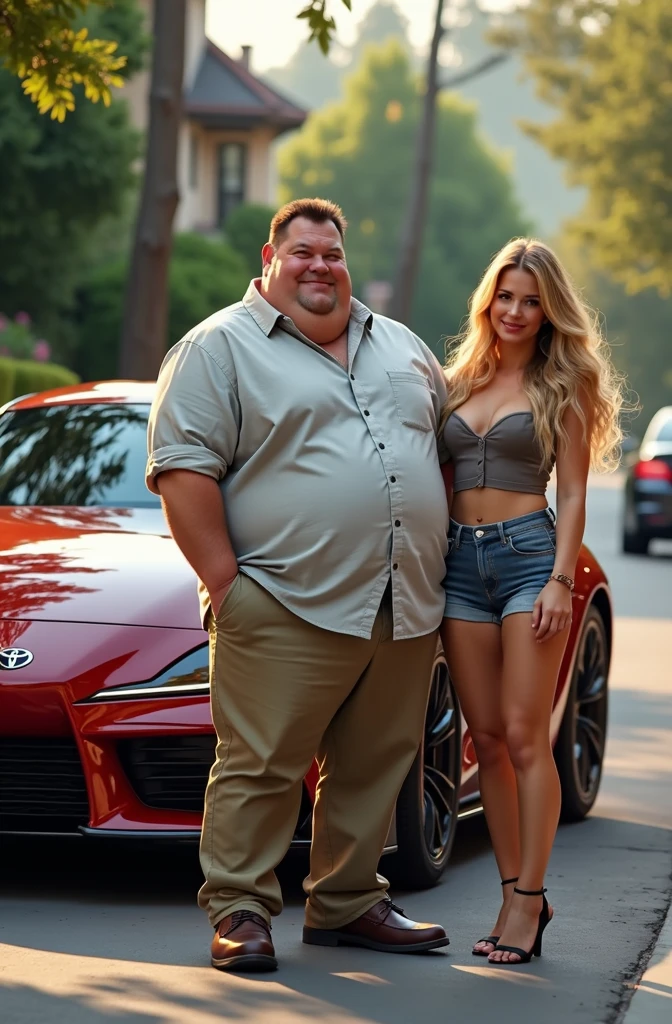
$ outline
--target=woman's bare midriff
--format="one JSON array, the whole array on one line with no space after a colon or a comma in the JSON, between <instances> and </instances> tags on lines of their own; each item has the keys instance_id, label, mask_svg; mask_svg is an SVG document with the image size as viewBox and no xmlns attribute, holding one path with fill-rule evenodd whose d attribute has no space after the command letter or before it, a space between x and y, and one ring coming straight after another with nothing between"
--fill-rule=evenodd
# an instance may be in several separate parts
<instances>
[{"instance_id":1,"label":"woman's bare midriff","mask_svg":"<svg viewBox=\"0 0 672 1024\"><path fill-rule=\"evenodd\" d=\"M453 520L464 525L475 526L508 520L532 513L546 508L548 504L544 495L517 492L487 487L464 490L453 494L450 510L450 515Z\"/></svg>"}]
</instances>

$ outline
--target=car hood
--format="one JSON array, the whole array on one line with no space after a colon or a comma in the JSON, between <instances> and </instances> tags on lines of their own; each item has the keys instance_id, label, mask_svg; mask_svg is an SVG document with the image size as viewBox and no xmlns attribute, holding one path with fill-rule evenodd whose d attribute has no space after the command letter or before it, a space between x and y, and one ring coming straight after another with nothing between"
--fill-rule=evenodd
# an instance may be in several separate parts
<instances>
[{"instance_id":1,"label":"car hood","mask_svg":"<svg viewBox=\"0 0 672 1024\"><path fill-rule=\"evenodd\" d=\"M114 509L100 508L0 507L0 619L40 620L196 628L200 625L195 576L170 536L161 509Z\"/></svg>"}]
</instances>

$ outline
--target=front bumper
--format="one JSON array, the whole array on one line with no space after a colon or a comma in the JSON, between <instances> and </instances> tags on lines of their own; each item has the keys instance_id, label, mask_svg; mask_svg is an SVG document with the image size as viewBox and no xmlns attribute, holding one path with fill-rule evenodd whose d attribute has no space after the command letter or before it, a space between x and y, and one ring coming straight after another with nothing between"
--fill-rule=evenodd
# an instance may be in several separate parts
<instances>
[{"instance_id":1,"label":"front bumper","mask_svg":"<svg viewBox=\"0 0 672 1024\"><path fill-rule=\"evenodd\" d=\"M56 623L51 621L6 622L24 647L33 653L33 660L25 670L0 672L0 834L102 835L173 840L199 839L204 793L216 749L208 693L88 702L86 698L103 689L153 678L171 664L207 642L203 631L148 627ZM309 822L316 781L314 768L307 778L295 842L302 843L310 837Z\"/></svg>"}]
</instances>

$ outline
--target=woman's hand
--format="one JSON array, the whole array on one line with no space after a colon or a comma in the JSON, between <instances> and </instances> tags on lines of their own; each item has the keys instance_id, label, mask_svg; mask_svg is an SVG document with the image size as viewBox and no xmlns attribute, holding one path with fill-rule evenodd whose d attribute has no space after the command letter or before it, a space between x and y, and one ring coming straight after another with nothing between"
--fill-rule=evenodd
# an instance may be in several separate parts
<instances>
[{"instance_id":1,"label":"woman's hand","mask_svg":"<svg viewBox=\"0 0 672 1024\"><path fill-rule=\"evenodd\" d=\"M556 580L550 580L540 593L534 605L532 616L532 627L536 634L536 641L540 643L550 640L569 626L572 618L572 593L566 585Z\"/></svg>"}]
</instances>

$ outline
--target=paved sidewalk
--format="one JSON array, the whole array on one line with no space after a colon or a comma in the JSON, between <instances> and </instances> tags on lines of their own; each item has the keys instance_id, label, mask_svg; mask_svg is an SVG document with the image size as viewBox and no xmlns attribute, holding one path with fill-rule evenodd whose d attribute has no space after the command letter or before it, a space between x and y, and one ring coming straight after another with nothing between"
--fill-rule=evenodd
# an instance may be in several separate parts
<instances>
[{"instance_id":1,"label":"paved sidewalk","mask_svg":"<svg viewBox=\"0 0 672 1024\"><path fill-rule=\"evenodd\" d=\"M668 1024L672 1019L672 909L668 914L655 947L649 964L634 993L632 1000L624 1018L623 1024Z\"/></svg>"}]
</instances>

